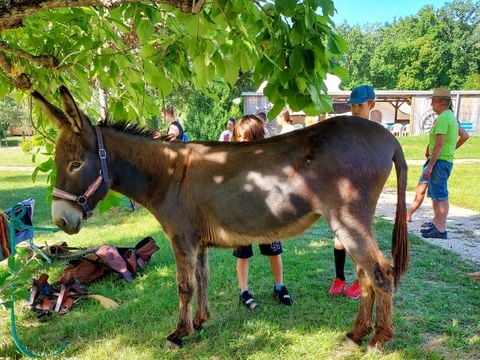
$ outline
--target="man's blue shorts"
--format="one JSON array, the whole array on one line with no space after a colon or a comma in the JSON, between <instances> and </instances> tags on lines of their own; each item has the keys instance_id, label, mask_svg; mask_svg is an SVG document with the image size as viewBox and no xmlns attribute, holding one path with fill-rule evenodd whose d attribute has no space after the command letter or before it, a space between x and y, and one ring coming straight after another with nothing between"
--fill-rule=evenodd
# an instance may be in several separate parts
<instances>
[{"instance_id":1,"label":"man's blue shorts","mask_svg":"<svg viewBox=\"0 0 480 360\"><path fill-rule=\"evenodd\" d=\"M447 181L450 175L451 171L453 167L453 163L443 160L437 160L433 168L428 185L428 196L432 198L432 200L441 201L448 200L448 194Z\"/></svg>"}]
</instances>

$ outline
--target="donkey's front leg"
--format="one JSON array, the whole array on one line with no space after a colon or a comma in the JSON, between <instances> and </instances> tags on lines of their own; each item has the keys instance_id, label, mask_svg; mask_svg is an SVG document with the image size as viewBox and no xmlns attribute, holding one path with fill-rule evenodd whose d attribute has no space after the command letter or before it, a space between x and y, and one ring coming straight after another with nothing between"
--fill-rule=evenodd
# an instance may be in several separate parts
<instances>
[{"instance_id":1,"label":"donkey's front leg","mask_svg":"<svg viewBox=\"0 0 480 360\"><path fill-rule=\"evenodd\" d=\"M179 296L179 318L176 330L167 337L167 347L174 348L182 347L182 338L188 335L193 331L192 318L192 312L191 305L192 297L196 287L195 269L197 258L197 249L180 249L178 244L176 242L172 242L174 252L176 257L177 281Z\"/></svg>"},{"instance_id":2,"label":"donkey's front leg","mask_svg":"<svg viewBox=\"0 0 480 360\"><path fill-rule=\"evenodd\" d=\"M202 324L209 319L210 315L209 311L208 298L208 279L209 275L208 256L208 248L200 249L200 250L197 256L197 262L195 276L196 274L197 288L197 308L195 317L193 323L194 328L198 330L202 328Z\"/></svg>"}]
</instances>

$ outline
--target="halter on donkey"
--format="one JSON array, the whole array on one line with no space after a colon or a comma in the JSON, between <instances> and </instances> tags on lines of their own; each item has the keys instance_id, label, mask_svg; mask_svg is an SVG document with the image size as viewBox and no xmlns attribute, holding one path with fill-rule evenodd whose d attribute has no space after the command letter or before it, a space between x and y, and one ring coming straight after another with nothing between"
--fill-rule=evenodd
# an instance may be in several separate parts
<instances>
[{"instance_id":1,"label":"halter on donkey","mask_svg":"<svg viewBox=\"0 0 480 360\"><path fill-rule=\"evenodd\" d=\"M171 241L176 260L180 307L177 329L167 337L169 346L180 346L183 338L202 325L210 317L207 296L208 272L208 247L236 247L254 242L265 243L299 234L323 215L336 236L342 243L355 263L361 287L362 295L353 330L347 334L348 339L358 344L373 330L373 307L376 303L375 328L368 346L380 347L393 336L392 313L392 295L395 286L408 267L409 247L407 235L405 195L407 168L402 149L393 135L379 124L352 117L336 117L299 131L259 141L240 143L200 142L185 144L154 140L148 132L126 124L101 124L96 128L79 108L66 88L61 86L60 90L64 111L57 108L36 92L32 94L60 129L55 158L57 170L56 189L53 195L52 214L55 223L70 235L79 232L90 210L112 189L133 199L148 209L158 220ZM397 171L397 208L392 240L393 268L379 249L373 237L373 218L379 196L392 168L392 160ZM197 308L193 320L191 306L193 293L197 295ZM99 153L103 153L102 138L107 155L103 160Z\"/></svg>"}]
</instances>

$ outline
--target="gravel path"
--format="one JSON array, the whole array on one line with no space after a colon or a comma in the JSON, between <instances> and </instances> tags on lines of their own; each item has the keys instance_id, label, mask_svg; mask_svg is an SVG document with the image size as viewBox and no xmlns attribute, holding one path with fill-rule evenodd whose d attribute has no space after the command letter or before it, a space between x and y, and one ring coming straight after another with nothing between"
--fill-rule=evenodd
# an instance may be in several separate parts
<instances>
[{"instance_id":1,"label":"gravel path","mask_svg":"<svg viewBox=\"0 0 480 360\"><path fill-rule=\"evenodd\" d=\"M426 197L422 205L414 215L411 223L409 223L409 232L418 236L427 242L457 253L463 258L480 265L480 213L472 210L450 205L449 214L447 222L448 239L425 239L421 237L420 229L423 222L429 220L434 216L430 199ZM393 222L395 214L396 201L397 197L395 189L385 188L381 195L377 206L376 215ZM407 192L407 204L412 204L414 197L414 192Z\"/></svg>"}]
</instances>

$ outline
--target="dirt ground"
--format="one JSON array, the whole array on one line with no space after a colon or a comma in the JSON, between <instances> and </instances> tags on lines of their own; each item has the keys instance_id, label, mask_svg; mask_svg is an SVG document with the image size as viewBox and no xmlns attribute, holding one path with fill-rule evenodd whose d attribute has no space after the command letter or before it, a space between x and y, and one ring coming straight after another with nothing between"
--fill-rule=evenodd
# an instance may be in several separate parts
<instances>
[{"instance_id":1,"label":"dirt ground","mask_svg":"<svg viewBox=\"0 0 480 360\"><path fill-rule=\"evenodd\" d=\"M409 223L409 232L418 236L429 243L436 245L459 254L464 259L475 263L480 266L480 213L472 210L450 205L449 213L447 223L448 239L425 239L421 237L420 229L423 222L431 220L433 212L430 198L425 198L422 205L414 215L411 223ZM385 188L380 197L377 207L376 215L393 222L397 197L395 189L389 189ZM407 192L407 206L412 203L414 196L414 192Z\"/></svg>"}]
</instances>

